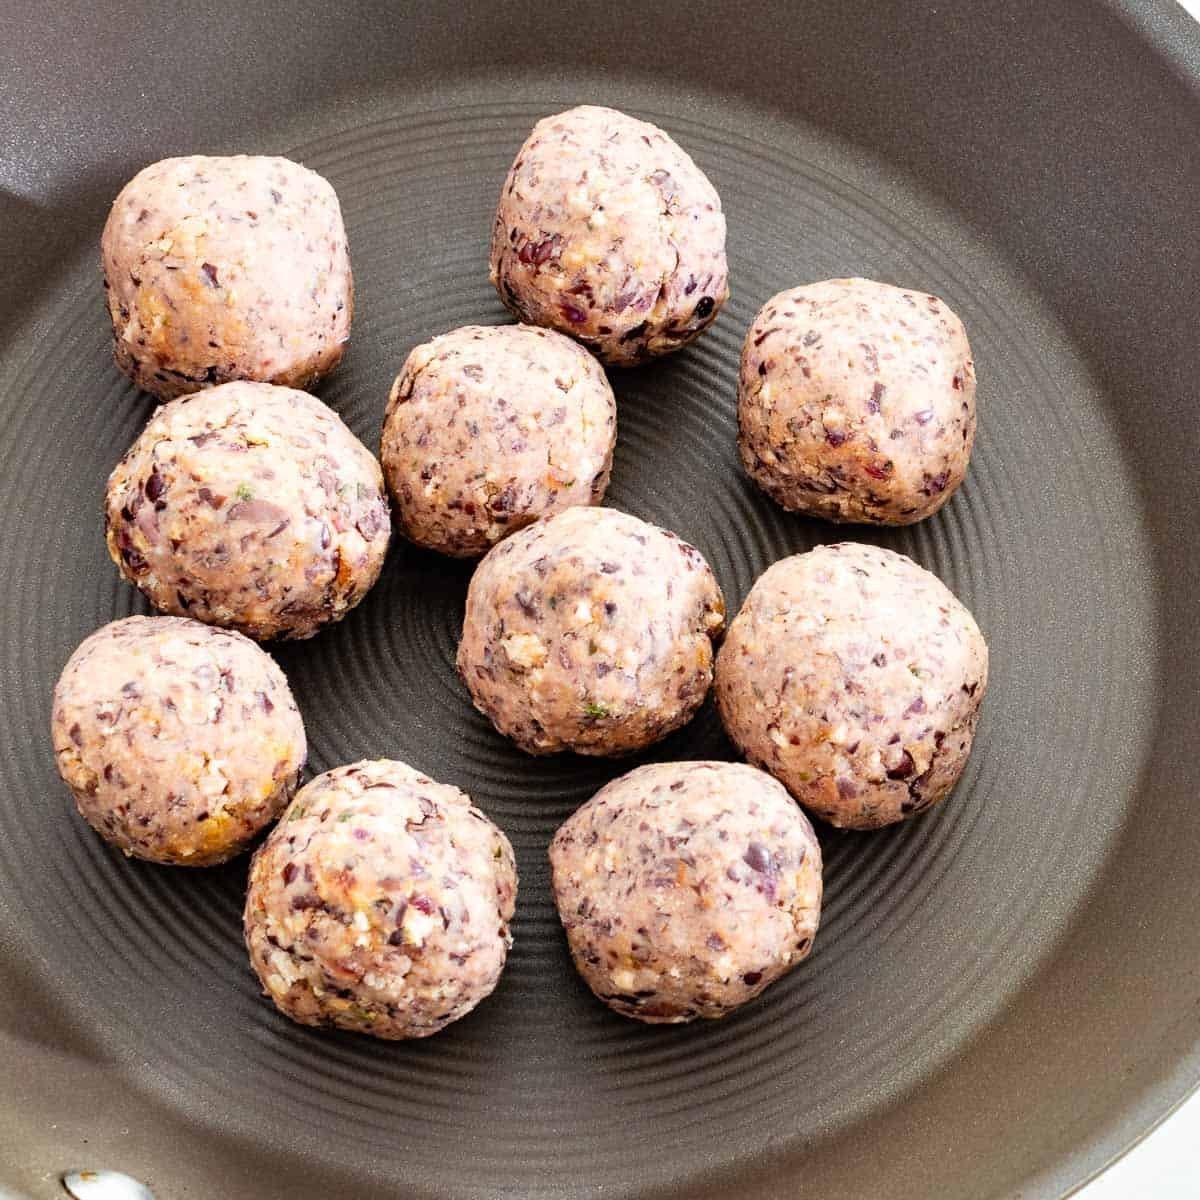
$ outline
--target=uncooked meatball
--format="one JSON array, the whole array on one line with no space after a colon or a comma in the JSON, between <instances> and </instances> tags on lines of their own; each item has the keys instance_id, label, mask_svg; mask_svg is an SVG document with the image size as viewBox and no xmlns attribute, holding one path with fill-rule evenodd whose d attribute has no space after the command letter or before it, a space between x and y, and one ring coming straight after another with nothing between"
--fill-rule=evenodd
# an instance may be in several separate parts
<instances>
[{"instance_id":1,"label":"uncooked meatball","mask_svg":"<svg viewBox=\"0 0 1200 1200\"><path fill-rule=\"evenodd\" d=\"M837 279L796 288L773 297L756 316L742 351L738 391L739 448L746 471L783 508L834 521L897 525L914 523L938 511L960 485L966 472L976 430L974 367L965 331L959 318L937 297L864 279Z\"/></svg>"},{"instance_id":2,"label":"uncooked meatball","mask_svg":"<svg viewBox=\"0 0 1200 1200\"><path fill-rule=\"evenodd\" d=\"M269 996L283 1013L304 1025L331 1026L394 1040L429 1036L467 1014L496 987L511 943L508 925L514 910L517 882L513 852L507 837L457 788L435 782L403 763L381 760L340 767L319 776L302 789L252 861L243 928L251 962Z\"/></svg>"},{"instance_id":3,"label":"uncooked meatball","mask_svg":"<svg viewBox=\"0 0 1200 1200\"><path fill-rule=\"evenodd\" d=\"M131 617L108 624L86 638L70 658L54 690L51 725L58 771L73 793L80 813L104 839L128 854L159 863L206 867L238 854L282 810L292 796L306 757L305 730L285 677L269 655L240 634L173 617Z\"/></svg>"},{"instance_id":4,"label":"uncooked meatball","mask_svg":"<svg viewBox=\"0 0 1200 1200\"><path fill-rule=\"evenodd\" d=\"M581 754L616 755L645 747L687 722L703 701L712 680L713 641L724 628L724 601L712 570L699 552L674 534L611 508L574 508L520 531L491 550L476 570L469 587L457 665L477 707L504 734L533 755L569 749Z\"/></svg>"},{"instance_id":5,"label":"uncooked meatball","mask_svg":"<svg viewBox=\"0 0 1200 1200\"><path fill-rule=\"evenodd\" d=\"M583 106L540 120L521 148L506 178L497 210L491 246L491 278L505 304L523 321L555 328L582 341L607 364L629 365L682 348L712 323L728 296L724 217L716 190L688 155L662 129L609 108Z\"/></svg>"},{"instance_id":6,"label":"uncooked meatball","mask_svg":"<svg viewBox=\"0 0 1200 1200\"><path fill-rule=\"evenodd\" d=\"M644 765L607 785L560 827L550 846L553 891L575 964L595 995L617 1012L652 1024L721 1017L752 999L808 955L818 927L822 893L822 855L810 823L782 786L768 775L749 766L720 762L684 762Z\"/></svg>"},{"instance_id":7,"label":"uncooked meatball","mask_svg":"<svg viewBox=\"0 0 1200 1200\"><path fill-rule=\"evenodd\" d=\"M260 383L235 382L162 405L108 479L105 532L110 553L120 570L160 610L238 629L257 639L309 637L358 603L380 575L390 536L390 516L379 463L330 409L307 393Z\"/></svg>"},{"instance_id":8,"label":"uncooked meatball","mask_svg":"<svg viewBox=\"0 0 1200 1200\"><path fill-rule=\"evenodd\" d=\"M596 359L574 342L554 331L527 326L466 326L413 349L391 391L383 429L381 456L389 488L396 502L401 532L416 544L454 556L480 555L501 539L540 518L573 506L600 503L609 482L616 431L616 406L611 387Z\"/></svg>"},{"instance_id":9,"label":"uncooked meatball","mask_svg":"<svg viewBox=\"0 0 1200 1200\"><path fill-rule=\"evenodd\" d=\"M988 650L974 618L939 579L904 556L872 546L844 542L780 560L759 577L730 628L717 662L715 694L726 730L748 759L778 778L805 808L836 826L867 830L900 821L930 808L951 792L967 761L987 684Z\"/></svg>"},{"instance_id":10,"label":"uncooked meatball","mask_svg":"<svg viewBox=\"0 0 1200 1200\"><path fill-rule=\"evenodd\" d=\"M353 286L342 217L335 191L323 177L283 157L190 157L161 160L138 173L116 197L101 239L102 263L117 366L143 389L165 399L237 378L307 388L339 363L351 329Z\"/></svg>"}]
</instances>

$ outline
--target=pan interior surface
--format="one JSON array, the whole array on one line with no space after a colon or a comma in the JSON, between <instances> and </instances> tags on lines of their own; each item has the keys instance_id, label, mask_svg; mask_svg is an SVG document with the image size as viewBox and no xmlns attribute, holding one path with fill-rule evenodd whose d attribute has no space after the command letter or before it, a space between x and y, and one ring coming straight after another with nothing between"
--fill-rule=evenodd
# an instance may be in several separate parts
<instances>
[{"instance_id":1,"label":"pan interior surface","mask_svg":"<svg viewBox=\"0 0 1200 1200\"><path fill-rule=\"evenodd\" d=\"M991 681L973 756L955 795L923 818L871 835L819 829L826 863L824 916L813 956L754 1003L722 1022L649 1029L607 1013L574 975L550 896L545 851L554 828L605 782L645 760L735 757L709 702L690 726L631 761L525 757L474 712L452 666L470 567L396 543L379 584L344 622L309 642L276 647L307 722L312 772L363 757L393 756L466 790L513 839L521 878L513 951L497 992L470 1016L429 1041L391 1044L295 1027L261 998L240 938L246 860L204 872L156 868L112 853L81 823L55 773L47 732L52 683L77 641L103 622L147 608L107 561L100 504L105 478L152 408L112 367L95 250L108 199L145 158L139 136L97 124L113 145L102 170L10 202L72 213L71 234L0 325L1 497L0 662L6 689L5 753L0 758L0 1033L13 1058L21 1111L0 1117L18 1148L6 1183L48 1196L46 1173L96 1159L173 1194L433 1197L1007 1195L1034 1181L1055 1193L1077 1182L1164 1110L1195 1070L1195 1036L1180 1016L1200 993L1195 971L1169 995L1158 990L1191 930L1141 945L1147 921L1166 919L1199 834L1183 788L1190 743L1162 760L1178 711L1179 672L1196 670L1196 644L1178 638L1177 590L1196 577L1197 548L1164 515L1153 488L1182 477L1200 422L1177 418L1173 442L1153 436L1174 400L1132 421L1132 357L1152 318L1120 294L1130 328L1098 347L1065 297L1049 249L1034 268L1004 224L911 158L779 90L721 89L697 65L717 45L715 29L675 73L589 62L550 71L538 45L497 65L443 62L437 81L390 77L376 58L341 63L347 84L235 123L199 85L191 135L176 132L153 153L283 152L327 176L342 200L356 277L356 322L345 363L318 392L374 451L390 384L411 346L460 324L508 320L487 279L487 239L503 173L536 118L578 102L610 103L665 127L715 182L728 216L732 298L711 331L678 356L611 376L619 404L619 438L609 503L679 532L712 562L732 613L769 563L822 542L863 539L907 553L940 576L973 611L991 646ZM859 274L939 294L965 321L978 367L979 433L967 483L937 517L902 531L836 527L782 513L740 471L734 441L734 387L742 336L764 300L797 282ZM426 23L380 27L403 62L431 49ZM1026 222L1055 226L1060 214L1037 207L1041 178L1008 194ZM811 6L823 38L851 36L860 10ZM1123 1021L1147 1021L1158 1006L1164 1022L1154 1046L1121 1042ZM301 35L320 43L309 13L280 42L284 63ZM1082 273L1084 250L1063 233L1056 252ZM511 56L521 46L474 9ZM365 38L369 5L345 18ZM767 54L761 68L772 81L784 66Z\"/></svg>"}]
</instances>

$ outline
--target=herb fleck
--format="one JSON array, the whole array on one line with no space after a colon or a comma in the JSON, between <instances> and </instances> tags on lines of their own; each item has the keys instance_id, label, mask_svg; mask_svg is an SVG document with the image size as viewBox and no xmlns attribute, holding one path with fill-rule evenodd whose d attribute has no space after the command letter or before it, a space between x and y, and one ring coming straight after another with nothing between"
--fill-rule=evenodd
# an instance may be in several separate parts
<instances>
[{"instance_id":1,"label":"herb fleck","mask_svg":"<svg viewBox=\"0 0 1200 1200\"><path fill-rule=\"evenodd\" d=\"M604 718L610 716L610 711L607 705L601 702L589 701L584 708L585 715L592 718Z\"/></svg>"},{"instance_id":2,"label":"herb fleck","mask_svg":"<svg viewBox=\"0 0 1200 1200\"><path fill-rule=\"evenodd\" d=\"M249 501L253 499L253 491L245 482L238 485L235 494L237 499L241 501Z\"/></svg>"}]
</instances>

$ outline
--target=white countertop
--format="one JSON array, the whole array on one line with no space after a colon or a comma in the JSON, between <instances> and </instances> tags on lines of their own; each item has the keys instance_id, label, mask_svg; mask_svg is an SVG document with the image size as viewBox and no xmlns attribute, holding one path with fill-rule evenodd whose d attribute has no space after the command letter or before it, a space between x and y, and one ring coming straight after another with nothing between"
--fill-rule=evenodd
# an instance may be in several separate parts
<instances>
[{"instance_id":1,"label":"white countertop","mask_svg":"<svg viewBox=\"0 0 1200 1200\"><path fill-rule=\"evenodd\" d=\"M1200 1093L1192 1097L1146 1139L1078 1193L1076 1200L1195 1200L1200 1194ZM1200 8L1200 0L1190 0L1191 6Z\"/></svg>"},{"instance_id":2,"label":"white countertop","mask_svg":"<svg viewBox=\"0 0 1200 1200\"><path fill-rule=\"evenodd\" d=\"M1200 1093L1196 1093L1145 1140L1077 1194L1078 1200L1196 1200L1200 1195ZM1200 21L1200 0L1180 0L1184 8Z\"/></svg>"}]
</instances>

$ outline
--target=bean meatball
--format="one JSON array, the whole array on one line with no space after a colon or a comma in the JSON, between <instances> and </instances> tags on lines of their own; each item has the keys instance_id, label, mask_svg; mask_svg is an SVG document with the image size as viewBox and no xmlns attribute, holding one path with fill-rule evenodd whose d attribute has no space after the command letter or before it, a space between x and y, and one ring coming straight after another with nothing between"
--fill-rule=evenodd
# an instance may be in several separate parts
<instances>
[{"instance_id":1,"label":"bean meatball","mask_svg":"<svg viewBox=\"0 0 1200 1200\"><path fill-rule=\"evenodd\" d=\"M940 580L904 556L873 546L844 542L780 560L759 577L730 628L716 665L716 700L727 732L750 761L775 775L807 810L837 826L867 830L896 822L929 809L951 792L967 761L987 683L988 651L975 619Z\"/></svg>"},{"instance_id":2,"label":"bean meatball","mask_svg":"<svg viewBox=\"0 0 1200 1200\"><path fill-rule=\"evenodd\" d=\"M252 966L278 1010L304 1025L337 1027L392 1040L426 1037L467 1014L496 988L511 942L508 926L514 911L517 881L513 851L506 836L457 788L437 783L403 763L381 759L340 767L321 775L300 790L282 820L252 859L243 928Z\"/></svg>"},{"instance_id":3,"label":"bean meatball","mask_svg":"<svg viewBox=\"0 0 1200 1200\"><path fill-rule=\"evenodd\" d=\"M58 771L73 793L81 815L107 841L133 856L159 863L206 867L237 855L284 808L294 791L306 757L305 730L284 674L268 654L240 634L173 617L131 617L108 624L86 638L70 658L54 690L51 725Z\"/></svg>"},{"instance_id":4,"label":"bean meatball","mask_svg":"<svg viewBox=\"0 0 1200 1200\"><path fill-rule=\"evenodd\" d=\"M864 279L837 279L795 288L773 297L756 316L742 351L738 390L738 442L745 470L774 500L787 509L834 521L895 525L912 524L938 511L963 482L975 435L975 371L965 330L959 318L937 297Z\"/></svg>"},{"instance_id":5,"label":"bean meatball","mask_svg":"<svg viewBox=\"0 0 1200 1200\"><path fill-rule=\"evenodd\" d=\"M307 393L260 383L235 382L162 405L108 479L105 533L110 553L124 577L136 585L159 610L238 629L257 639L309 637L356 605L378 578L390 538L390 516L379 463L330 409Z\"/></svg>"},{"instance_id":6,"label":"bean meatball","mask_svg":"<svg viewBox=\"0 0 1200 1200\"><path fill-rule=\"evenodd\" d=\"M616 431L616 406L611 387L597 361L576 343L554 331L526 326L466 326L413 349L391 391L383 429L381 456L389 488L396 502L401 532L415 543L453 556L478 556L507 535L540 518L572 506L600 503L609 482Z\"/></svg>"},{"instance_id":7,"label":"bean meatball","mask_svg":"<svg viewBox=\"0 0 1200 1200\"><path fill-rule=\"evenodd\" d=\"M722 1017L753 998L808 955L818 927L822 893L822 855L810 823L778 782L750 766L720 762L681 762L642 766L607 785L560 827L550 846L553 891L575 964L595 995L617 1012L652 1024Z\"/></svg>"},{"instance_id":8,"label":"bean meatball","mask_svg":"<svg viewBox=\"0 0 1200 1200\"><path fill-rule=\"evenodd\" d=\"M351 328L353 285L342 217L335 191L323 177L285 158L245 156L219 157L192 156L162 160L143 169L125 186L113 204L100 244L116 365L140 387L164 400L238 378L306 388L333 370L342 357Z\"/></svg>"},{"instance_id":9,"label":"bean meatball","mask_svg":"<svg viewBox=\"0 0 1200 1200\"><path fill-rule=\"evenodd\" d=\"M629 365L682 348L712 323L728 296L724 217L716 190L688 155L662 129L609 108L584 105L541 120L520 149L502 188L491 244L491 278L503 301L522 321L555 328L582 341L609 365Z\"/></svg>"},{"instance_id":10,"label":"bean meatball","mask_svg":"<svg viewBox=\"0 0 1200 1200\"><path fill-rule=\"evenodd\" d=\"M712 680L713 640L724 628L724 601L712 570L698 551L670 532L610 508L574 508L520 531L494 548L478 565L469 587L457 665L477 707L503 733L533 755L569 749L581 754L617 755L647 746L687 722L703 701Z\"/></svg>"}]
</instances>

